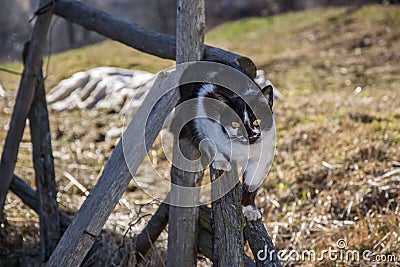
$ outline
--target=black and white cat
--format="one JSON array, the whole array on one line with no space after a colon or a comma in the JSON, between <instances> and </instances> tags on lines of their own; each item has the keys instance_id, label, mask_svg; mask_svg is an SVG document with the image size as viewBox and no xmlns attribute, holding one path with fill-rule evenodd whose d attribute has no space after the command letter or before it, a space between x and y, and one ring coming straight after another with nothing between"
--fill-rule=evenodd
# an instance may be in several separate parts
<instances>
[{"instance_id":1,"label":"black and white cat","mask_svg":"<svg viewBox=\"0 0 400 267\"><path fill-rule=\"evenodd\" d=\"M252 79L249 87L244 83L243 87L233 91L222 86L206 82L195 82L180 86L181 99L178 104L190 100L195 101L189 117L194 118L189 120L180 132L180 136L191 139L194 145L198 146L212 163L213 169L229 171L231 167L230 161L236 161L243 169L243 185L242 208L246 220L256 220L261 218L261 213L255 206L255 198L257 191L270 167L274 156L275 142L275 127L272 115L273 97L273 88L270 84L261 89ZM221 75L220 73L212 72L209 76Z\"/></svg>"}]
</instances>

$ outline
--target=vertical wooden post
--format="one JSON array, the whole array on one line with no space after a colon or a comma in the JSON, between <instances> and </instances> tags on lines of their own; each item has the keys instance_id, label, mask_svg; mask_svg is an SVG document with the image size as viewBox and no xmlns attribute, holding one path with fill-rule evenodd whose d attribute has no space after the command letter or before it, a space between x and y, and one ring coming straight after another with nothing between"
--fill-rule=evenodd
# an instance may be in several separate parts
<instances>
[{"instance_id":1,"label":"vertical wooden post","mask_svg":"<svg viewBox=\"0 0 400 267\"><path fill-rule=\"evenodd\" d=\"M204 0L199 0L195 1L191 0L177 0L177 20L176 43L176 64L187 62L200 60L203 58L204 50L205 17L205 4Z\"/></svg>"},{"instance_id":2,"label":"vertical wooden post","mask_svg":"<svg viewBox=\"0 0 400 267\"><path fill-rule=\"evenodd\" d=\"M57 193L54 169L54 161L52 153L51 137L45 93L43 74L40 68L34 99L28 116L30 123L31 137L33 149L33 158L36 180L37 192L39 203L40 229L42 261L47 261L56 246L60 236L60 223L58 206L56 198Z\"/></svg>"},{"instance_id":3,"label":"vertical wooden post","mask_svg":"<svg viewBox=\"0 0 400 267\"><path fill-rule=\"evenodd\" d=\"M38 16L33 29L29 48L27 52L26 62L13 111L9 130L5 142L0 165L0 219L3 215L3 210L6 197L13 175L14 168L16 163L19 145L25 128L26 119L33 100L38 77L44 51L46 38L52 15L51 11ZM48 0L40 0L39 7L48 3Z\"/></svg>"},{"instance_id":4,"label":"vertical wooden post","mask_svg":"<svg viewBox=\"0 0 400 267\"><path fill-rule=\"evenodd\" d=\"M170 206L169 215L168 255L167 260L167 266L171 267L176 266L196 266L197 252L198 222L199 211L197 207L182 207ZM204 0L192 1L194 0L177 0L176 64L180 63L200 60L203 58L204 48L205 12L205 5ZM185 187L198 185L203 174L202 172L188 172L173 166L171 170L171 179L172 183ZM190 140L184 139L179 139L179 136L175 136L174 146L174 150L179 149L186 158L193 159L199 157L199 151L191 144ZM179 199L179 192L171 190L171 197L175 199ZM173 161L173 165L178 162Z\"/></svg>"},{"instance_id":5,"label":"vertical wooden post","mask_svg":"<svg viewBox=\"0 0 400 267\"><path fill-rule=\"evenodd\" d=\"M237 165L232 163L232 170L228 172L217 171L211 168L210 174L213 181L216 179L224 177L232 187L233 189L222 197L212 202L212 228L213 250L213 266L219 267L240 266L244 266L244 251L243 247L244 243L243 235L244 221L241 206L241 185L238 181ZM213 186L212 189L213 200L215 195L219 196L221 195L220 188Z\"/></svg>"},{"instance_id":6,"label":"vertical wooden post","mask_svg":"<svg viewBox=\"0 0 400 267\"><path fill-rule=\"evenodd\" d=\"M197 254L198 223L199 211L199 207L180 207L171 205L169 208L168 235L168 245L167 266L171 267L176 266L196 266ZM185 187L190 187L199 186L199 184L203 175L203 172L190 172L182 170L178 167L173 166L171 169L171 179L173 184ZM199 157L200 155L199 151L193 146L190 140L186 139L179 139L175 137L174 148L175 152L179 147L183 155L187 158L192 160ZM181 194L178 189L173 187L170 192L170 198L177 201L181 200L183 202L187 196ZM200 198L200 189L191 196L193 198L192 202L195 203L195 200ZM178 159L174 156L178 153L174 153L173 165L181 166Z\"/></svg>"}]
</instances>

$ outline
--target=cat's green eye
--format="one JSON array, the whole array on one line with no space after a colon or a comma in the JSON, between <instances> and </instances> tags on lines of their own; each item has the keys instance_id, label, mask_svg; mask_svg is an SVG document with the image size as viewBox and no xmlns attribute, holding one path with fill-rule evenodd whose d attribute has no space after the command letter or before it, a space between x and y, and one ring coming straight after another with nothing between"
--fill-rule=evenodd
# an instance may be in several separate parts
<instances>
[{"instance_id":1,"label":"cat's green eye","mask_svg":"<svg viewBox=\"0 0 400 267\"><path fill-rule=\"evenodd\" d=\"M237 122L233 122L231 123L232 127L236 128L240 127L240 124Z\"/></svg>"},{"instance_id":2,"label":"cat's green eye","mask_svg":"<svg viewBox=\"0 0 400 267\"><path fill-rule=\"evenodd\" d=\"M256 119L258 120L253 121L253 125L255 126L259 126L261 124L261 120L260 119Z\"/></svg>"}]
</instances>

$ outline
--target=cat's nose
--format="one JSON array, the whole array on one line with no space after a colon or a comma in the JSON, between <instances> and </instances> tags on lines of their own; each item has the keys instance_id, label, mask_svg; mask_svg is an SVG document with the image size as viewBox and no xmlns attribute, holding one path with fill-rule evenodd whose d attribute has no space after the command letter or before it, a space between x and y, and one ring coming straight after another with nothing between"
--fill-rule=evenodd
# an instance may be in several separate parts
<instances>
[{"instance_id":1,"label":"cat's nose","mask_svg":"<svg viewBox=\"0 0 400 267\"><path fill-rule=\"evenodd\" d=\"M254 136L251 136L249 139L253 140L258 138L261 136L258 134Z\"/></svg>"}]
</instances>

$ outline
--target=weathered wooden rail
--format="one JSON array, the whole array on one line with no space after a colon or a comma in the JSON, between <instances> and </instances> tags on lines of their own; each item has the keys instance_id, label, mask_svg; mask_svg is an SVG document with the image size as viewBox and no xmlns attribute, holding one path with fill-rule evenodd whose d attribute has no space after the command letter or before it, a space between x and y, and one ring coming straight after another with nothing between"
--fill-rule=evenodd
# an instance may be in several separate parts
<instances>
[{"instance_id":1,"label":"weathered wooden rail","mask_svg":"<svg viewBox=\"0 0 400 267\"><path fill-rule=\"evenodd\" d=\"M127 22L116 18L104 12L92 8L85 5L81 2L64 0L57 0L54 11L57 15L111 39L123 43L140 51L154 55L163 58L175 60L176 56L176 37L171 35L156 32L142 28ZM215 47L204 45L204 52L203 59L211 60L215 60L223 62L236 64L247 70L254 79L256 75L256 68L254 64L249 58Z\"/></svg>"}]
</instances>

